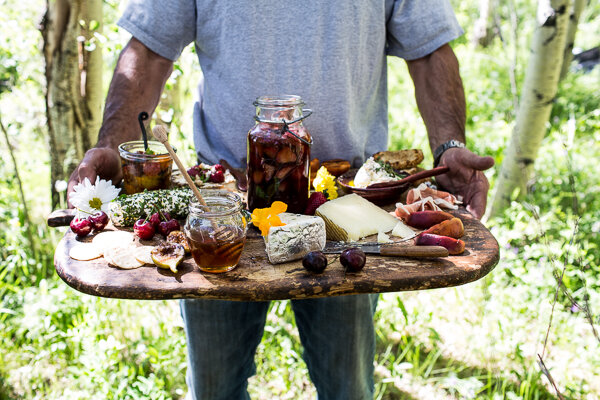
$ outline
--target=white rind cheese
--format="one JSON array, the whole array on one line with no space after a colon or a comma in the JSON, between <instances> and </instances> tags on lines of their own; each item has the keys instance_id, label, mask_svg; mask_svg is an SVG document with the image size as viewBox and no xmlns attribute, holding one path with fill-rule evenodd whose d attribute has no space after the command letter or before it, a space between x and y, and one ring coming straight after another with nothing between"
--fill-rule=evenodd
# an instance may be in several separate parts
<instances>
[{"instance_id":1,"label":"white rind cheese","mask_svg":"<svg viewBox=\"0 0 600 400\"><path fill-rule=\"evenodd\" d=\"M341 241L355 241L370 235L376 234L379 232L390 232L396 225L398 220L387 212L365 199L356 194L352 194L328 201L322 205L317 209L315 214L323 218L326 225L327 235L327 239Z\"/></svg>"},{"instance_id":2,"label":"white rind cheese","mask_svg":"<svg viewBox=\"0 0 600 400\"><path fill-rule=\"evenodd\" d=\"M273 264L281 263L299 259L312 251L322 250L326 242L326 236L325 223L322 218L315 216L311 216L287 213L283 213L279 215L282 222L287 224L283 226L271 227L268 234L265 238L266 250L269 260Z\"/></svg>"}]
</instances>

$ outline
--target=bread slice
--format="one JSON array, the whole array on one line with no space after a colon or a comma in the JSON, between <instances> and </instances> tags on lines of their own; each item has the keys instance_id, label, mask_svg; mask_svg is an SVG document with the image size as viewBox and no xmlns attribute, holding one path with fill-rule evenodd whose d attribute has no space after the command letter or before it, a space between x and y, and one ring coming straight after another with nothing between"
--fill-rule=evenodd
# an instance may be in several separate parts
<instances>
[{"instance_id":1,"label":"bread slice","mask_svg":"<svg viewBox=\"0 0 600 400\"><path fill-rule=\"evenodd\" d=\"M397 170L410 168L415 167L423 161L424 157L422 150L418 149L406 149L408 150L388 151L382 151L377 153L373 155L373 158L378 161L382 161L390 164L393 168Z\"/></svg>"}]
</instances>

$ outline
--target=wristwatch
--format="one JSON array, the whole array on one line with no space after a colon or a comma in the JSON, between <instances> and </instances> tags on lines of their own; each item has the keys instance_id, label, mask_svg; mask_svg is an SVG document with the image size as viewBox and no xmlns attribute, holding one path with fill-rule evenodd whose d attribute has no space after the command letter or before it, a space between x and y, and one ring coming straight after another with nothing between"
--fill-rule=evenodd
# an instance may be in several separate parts
<instances>
[{"instance_id":1,"label":"wristwatch","mask_svg":"<svg viewBox=\"0 0 600 400\"><path fill-rule=\"evenodd\" d=\"M465 144L457 140L453 139L451 139L436 148L433 154L434 158L434 162L433 167L437 167L440 161L442 154L447 150L451 148L465 148Z\"/></svg>"}]
</instances>

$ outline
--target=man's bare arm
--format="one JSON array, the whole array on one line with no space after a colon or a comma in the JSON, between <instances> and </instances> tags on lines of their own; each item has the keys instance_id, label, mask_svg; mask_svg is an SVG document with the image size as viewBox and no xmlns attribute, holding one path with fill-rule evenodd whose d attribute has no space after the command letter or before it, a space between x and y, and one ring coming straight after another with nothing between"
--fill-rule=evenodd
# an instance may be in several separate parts
<instances>
[{"instance_id":1,"label":"man's bare arm","mask_svg":"<svg viewBox=\"0 0 600 400\"><path fill-rule=\"evenodd\" d=\"M450 46L446 44L428 56L407 62L408 69L415 86L415 94L419 110L426 125L432 152L440 145L453 138L465 143L465 131L466 109L464 91L459 72L458 62Z\"/></svg>"},{"instance_id":2,"label":"man's bare arm","mask_svg":"<svg viewBox=\"0 0 600 400\"><path fill-rule=\"evenodd\" d=\"M99 133L98 141L95 147L87 151L83 159L70 178L68 188L68 194L76 184L87 178L94 182L97 176L118 183L122 178L119 156L117 150L118 145L123 142L139 139L141 135L137 117L142 110L151 114L159 102L160 96L166 81L171 74L173 62L153 52L136 39L132 38L120 55L108 92L102 126Z\"/></svg>"},{"instance_id":3,"label":"man's bare arm","mask_svg":"<svg viewBox=\"0 0 600 400\"><path fill-rule=\"evenodd\" d=\"M173 62L154 53L133 37L120 55L108 92L102 126L99 133L99 138L96 147L108 147L116 149L119 144L125 141L139 139L141 134L137 119L138 113L145 111L151 114L156 107L165 84L172 71Z\"/></svg>"},{"instance_id":4,"label":"man's bare arm","mask_svg":"<svg viewBox=\"0 0 600 400\"><path fill-rule=\"evenodd\" d=\"M415 93L418 107L426 126L432 153L440 145L452 139L465 143L465 131L466 109L464 91L459 72L458 62L450 46L446 44L427 56L416 60L407 61L410 74L415 86ZM482 171L492 167L494 163L493 157L480 157L464 148L450 148L441 155L440 164L450 167L450 171L436 179L443 188L463 196L463 201L470 212L477 218L481 218L484 213L487 200L488 182Z\"/></svg>"}]
</instances>

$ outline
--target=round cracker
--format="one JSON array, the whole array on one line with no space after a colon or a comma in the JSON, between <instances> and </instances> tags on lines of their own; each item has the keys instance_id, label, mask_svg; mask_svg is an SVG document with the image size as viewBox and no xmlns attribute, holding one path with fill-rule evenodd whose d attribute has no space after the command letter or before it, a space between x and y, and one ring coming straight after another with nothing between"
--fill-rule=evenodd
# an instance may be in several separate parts
<instances>
[{"instance_id":1,"label":"round cracker","mask_svg":"<svg viewBox=\"0 0 600 400\"><path fill-rule=\"evenodd\" d=\"M156 247L152 246L141 246L134 249L134 256L138 261L143 263L146 264L154 264L154 263L151 256L151 251Z\"/></svg>"},{"instance_id":2,"label":"round cracker","mask_svg":"<svg viewBox=\"0 0 600 400\"><path fill-rule=\"evenodd\" d=\"M135 251L135 247L129 246L126 247L120 246L118 247L112 247L107 250L105 256L110 264L123 269L133 269L141 267L143 263L137 260L134 255Z\"/></svg>"},{"instance_id":3,"label":"round cracker","mask_svg":"<svg viewBox=\"0 0 600 400\"><path fill-rule=\"evenodd\" d=\"M69 256L74 259L80 261L87 261L92 260L98 258L102 256L102 254L97 247L92 243L83 243L73 246L69 251Z\"/></svg>"},{"instance_id":4,"label":"round cracker","mask_svg":"<svg viewBox=\"0 0 600 400\"><path fill-rule=\"evenodd\" d=\"M125 231L105 231L97 234L92 240L92 244L94 244L102 254L107 251L111 248L116 247L121 247L130 243L134 241L134 237L133 233Z\"/></svg>"}]
</instances>

